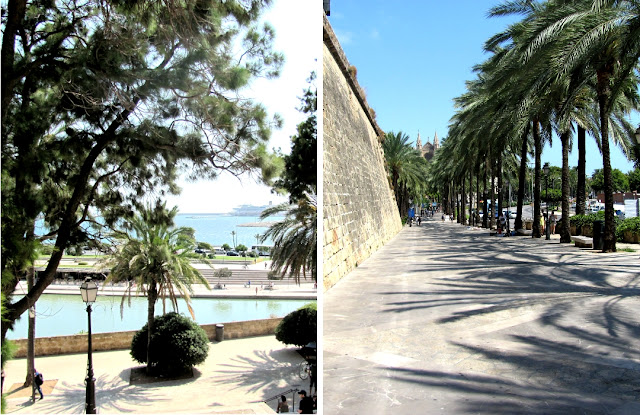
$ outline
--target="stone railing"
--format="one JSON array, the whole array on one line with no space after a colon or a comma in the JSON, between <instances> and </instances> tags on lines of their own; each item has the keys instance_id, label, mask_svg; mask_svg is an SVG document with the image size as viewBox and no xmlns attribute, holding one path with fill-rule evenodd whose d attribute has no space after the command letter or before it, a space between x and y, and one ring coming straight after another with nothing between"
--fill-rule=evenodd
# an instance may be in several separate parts
<instances>
[{"instance_id":1,"label":"stone railing","mask_svg":"<svg viewBox=\"0 0 640 415\"><path fill-rule=\"evenodd\" d=\"M36 356L41 356L87 352L87 334L78 334L76 335L36 338L35 347ZM275 329L283 318L268 319L223 323L217 323L224 325L224 339L234 339L275 334ZM104 351L129 349L134 335L137 331L125 331L123 332L99 333L92 333L92 343L93 351ZM19 339L11 341L18 346L14 357L21 358L26 356L27 348L27 339ZM201 325L210 340L214 340L216 336L216 324Z\"/></svg>"}]
</instances>

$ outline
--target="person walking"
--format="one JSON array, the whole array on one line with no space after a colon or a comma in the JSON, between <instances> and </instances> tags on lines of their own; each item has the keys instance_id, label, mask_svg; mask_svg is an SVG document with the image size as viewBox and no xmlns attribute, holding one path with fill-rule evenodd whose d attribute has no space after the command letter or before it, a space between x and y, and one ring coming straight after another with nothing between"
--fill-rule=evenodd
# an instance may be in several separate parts
<instances>
[{"instance_id":1,"label":"person walking","mask_svg":"<svg viewBox=\"0 0 640 415\"><path fill-rule=\"evenodd\" d=\"M34 367L34 384L37 391L39 392L41 401L43 398L43 393L41 387L44 382L42 373L38 372Z\"/></svg>"},{"instance_id":2,"label":"person walking","mask_svg":"<svg viewBox=\"0 0 640 415\"><path fill-rule=\"evenodd\" d=\"M279 401L277 407L276 412L279 413L288 413L289 411L289 409L286 397L283 395L281 395L281 401Z\"/></svg>"},{"instance_id":3,"label":"person walking","mask_svg":"<svg viewBox=\"0 0 640 415\"><path fill-rule=\"evenodd\" d=\"M555 230L557 222L557 216L555 215L555 211L552 211L552 213L550 217L550 232L551 234L555 234Z\"/></svg>"},{"instance_id":4,"label":"person walking","mask_svg":"<svg viewBox=\"0 0 640 415\"><path fill-rule=\"evenodd\" d=\"M300 390L299 393L300 400L298 413L303 414L313 414L314 404L313 399L307 396L307 394L305 390Z\"/></svg>"}]
</instances>

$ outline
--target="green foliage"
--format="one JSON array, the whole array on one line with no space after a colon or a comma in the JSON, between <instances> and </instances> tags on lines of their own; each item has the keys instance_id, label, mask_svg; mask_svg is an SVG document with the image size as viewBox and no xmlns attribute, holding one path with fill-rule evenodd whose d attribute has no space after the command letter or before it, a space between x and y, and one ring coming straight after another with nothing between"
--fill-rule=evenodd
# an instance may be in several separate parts
<instances>
[{"instance_id":1,"label":"green foliage","mask_svg":"<svg viewBox=\"0 0 640 415\"><path fill-rule=\"evenodd\" d=\"M283 279L283 275L275 271L272 270L268 272L267 276L269 280L281 280Z\"/></svg>"},{"instance_id":2,"label":"green foliage","mask_svg":"<svg viewBox=\"0 0 640 415\"><path fill-rule=\"evenodd\" d=\"M632 218L627 218L621 221L617 228L617 233L620 237L626 231L631 232L635 234L640 235L640 217L634 217Z\"/></svg>"},{"instance_id":3,"label":"green foliage","mask_svg":"<svg viewBox=\"0 0 640 415\"><path fill-rule=\"evenodd\" d=\"M203 363L207 358L209 350L209 342L205 331L193 321L186 317L173 312L156 317L154 321L150 347L152 351L149 355L150 361L150 368L155 374L174 375L183 373L193 366ZM133 336L130 353L133 359L141 363L147 363L147 353L148 325L146 324Z\"/></svg>"},{"instance_id":4,"label":"green foliage","mask_svg":"<svg viewBox=\"0 0 640 415\"><path fill-rule=\"evenodd\" d=\"M275 242L271 250L272 268L281 274L289 273L299 284L301 274L306 280L307 272L311 272L311 278L317 282L317 202L315 194L306 194L294 205L282 204L268 208L261 213L261 220L273 215L279 216L285 213L285 219L274 224L264 233L263 240L270 238Z\"/></svg>"},{"instance_id":5,"label":"green foliage","mask_svg":"<svg viewBox=\"0 0 640 415\"><path fill-rule=\"evenodd\" d=\"M635 169L629 172L628 171L627 177L629 184L629 190L632 191L640 191L640 168L636 167ZM640 147L640 145L637 146Z\"/></svg>"},{"instance_id":6,"label":"green foliage","mask_svg":"<svg viewBox=\"0 0 640 415\"><path fill-rule=\"evenodd\" d=\"M224 250L227 251L231 250L230 244L229 246L227 243L225 243L220 247Z\"/></svg>"},{"instance_id":7,"label":"green foliage","mask_svg":"<svg viewBox=\"0 0 640 415\"><path fill-rule=\"evenodd\" d=\"M593 220L591 217L593 215L575 215L570 217L570 226L575 226L576 228L580 228L584 225L591 224Z\"/></svg>"},{"instance_id":8,"label":"green foliage","mask_svg":"<svg viewBox=\"0 0 640 415\"><path fill-rule=\"evenodd\" d=\"M198 241L197 244L196 248L212 251L213 251L213 246L210 244L206 242L202 242Z\"/></svg>"},{"instance_id":9,"label":"green foliage","mask_svg":"<svg viewBox=\"0 0 640 415\"><path fill-rule=\"evenodd\" d=\"M174 228L174 221L178 211L177 207L167 211L166 204L159 201L153 206L148 206L122 226L128 233L119 232L115 235L125 240L111 257L106 258L105 263L111 270L106 282L122 282L135 281L136 291L146 294L150 306L154 307L158 296L169 299L174 310L178 309L178 293L184 299L191 314L195 318L189 302L193 284L202 284L209 288L207 280L191 264L190 260L195 246L194 229L187 227ZM121 309L122 313L125 300L132 293L133 285L128 285L122 298Z\"/></svg>"},{"instance_id":10,"label":"green foliage","mask_svg":"<svg viewBox=\"0 0 640 415\"><path fill-rule=\"evenodd\" d=\"M260 255L256 252L251 251L250 253L249 251L247 255L252 258L258 258L259 256Z\"/></svg>"},{"instance_id":11,"label":"green foliage","mask_svg":"<svg viewBox=\"0 0 640 415\"><path fill-rule=\"evenodd\" d=\"M302 105L299 109L303 113L308 114L308 118L297 126L297 134L291 137L292 147L289 155L284 156L285 169L281 178L275 184L276 188L286 190L290 195L290 203L295 203L306 193L317 193L317 123L316 119L317 105L317 89L311 85L305 92L301 99ZM307 82L312 84L316 76L313 72Z\"/></svg>"},{"instance_id":12,"label":"green foliage","mask_svg":"<svg viewBox=\"0 0 640 415\"><path fill-rule=\"evenodd\" d=\"M248 250L247 246L243 245L244 244L240 244L235 247L236 251L244 253L245 252Z\"/></svg>"},{"instance_id":13,"label":"green foliage","mask_svg":"<svg viewBox=\"0 0 640 415\"><path fill-rule=\"evenodd\" d=\"M228 268L225 267L225 268L218 269L214 271L213 275L214 277L219 279L222 278L230 278L232 275L232 271Z\"/></svg>"},{"instance_id":14,"label":"green foliage","mask_svg":"<svg viewBox=\"0 0 640 415\"><path fill-rule=\"evenodd\" d=\"M308 343L317 341L317 303L310 303L290 313L284 317L276 329L276 339L286 344L291 344L303 347Z\"/></svg>"},{"instance_id":15,"label":"green foliage","mask_svg":"<svg viewBox=\"0 0 640 415\"><path fill-rule=\"evenodd\" d=\"M11 294L36 248L38 239L54 240L58 250L51 255L49 271L41 274L41 284L52 283L61 253L74 246L85 246L90 241L99 241L121 218L130 219L144 204L148 195L178 194L179 171L189 171L189 179L212 179L224 170L236 174L255 171L268 183L277 172L278 159L265 148L273 128L282 124L278 118L271 120L264 106L243 95L242 90L255 78L278 76L284 56L272 50L275 34L271 26L256 24L270 1L97 2L64 1L24 2L25 10L20 7L3 7L3 22L18 22L3 30L1 126L2 136L2 277L4 294ZM9 320L14 321L28 308L27 299L17 301ZM33 234L36 218L44 218L44 234ZM36 301L39 293L33 290L28 301Z\"/></svg>"},{"instance_id":16,"label":"green foliage","mask_svg":"<svg viewBox=\"0 0 640 415\"><path fill-rule=\"evenodd\" d=\"M618 169L612 169L613 191L616 192L624 192L629 190L629 180L627 176L623 172ZM591 180L591 187L594 191L599 192L604 192L604 175L602 169L598 169L594 171Z\"/></svg>"}]
</instances>

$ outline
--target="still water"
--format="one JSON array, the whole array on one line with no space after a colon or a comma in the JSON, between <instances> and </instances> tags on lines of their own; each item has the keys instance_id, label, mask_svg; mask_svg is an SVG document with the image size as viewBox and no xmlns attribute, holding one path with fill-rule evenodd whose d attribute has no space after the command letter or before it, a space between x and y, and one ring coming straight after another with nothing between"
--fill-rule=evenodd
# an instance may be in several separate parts
<instances>
[{"instance_id":1,"label":"still water","mask_svg":"<svg viewBox=\"0 0 640 415\"><path fill-rule=\"evenodd\" d=\"M312 301L308 300L229 299L213 298L193 298L192 303L197 323L207 324L281 317ZM46 295L41 296L36 305L36 337L45 337L77 334L87 330L87 316L86 307L79 295ZM98 296L97 302L92 305L92 333L138 330L146 323L147 301L145 297L131 298L131 305L124 304L122 319L120 313L121 296ZM28 316L25 312L21 319L16 322L13 330L7 333L7 339L27 338ZM179 300L178 312L190 316L189 312L183 300ZM162 314L162 301L156 303L155 311L156 315ZM167 301L167 311L173 311L171 304Z\"/></svg>"}]
</instances>

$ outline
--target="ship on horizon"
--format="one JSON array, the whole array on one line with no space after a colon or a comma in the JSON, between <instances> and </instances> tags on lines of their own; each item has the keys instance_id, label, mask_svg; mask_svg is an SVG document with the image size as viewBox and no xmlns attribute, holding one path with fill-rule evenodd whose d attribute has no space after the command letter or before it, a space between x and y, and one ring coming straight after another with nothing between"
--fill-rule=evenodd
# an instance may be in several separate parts
<instances>
[{"instance_id":1,"label":"ship on horizon","mask_svg":"<svg viewBox=\"0 0 640 415\"><path fill-rule=\"evenodd\" d=\"M270 201L268 205L261 205L261 206L245 204L235 208L230 212L231 215L236 216L252 216L259 217L263 211L274 204Z\"/></svg>"}]
</instances>

